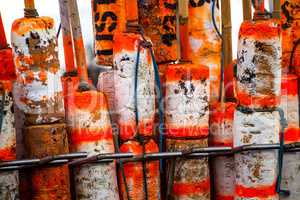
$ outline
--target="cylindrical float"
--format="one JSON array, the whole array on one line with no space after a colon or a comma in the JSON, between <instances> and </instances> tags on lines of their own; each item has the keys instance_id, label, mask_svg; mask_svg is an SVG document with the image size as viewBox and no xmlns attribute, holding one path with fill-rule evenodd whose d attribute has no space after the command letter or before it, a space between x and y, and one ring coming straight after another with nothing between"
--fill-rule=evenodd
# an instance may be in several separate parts
<instances>
[{"instance_id":1,"label":"cylindrical float","mask_svg":"<svg viewBox=\"0 0 300 200\"><path fill-rule=\"evenodd\" d=\"M14 117L14 113L12 91L12 82L8 80L9 81L0 81L0 113L1 117L0 126L0 161L11 161L16 159L16 132L14 124L15 122ZM6 172L0 172L0 199L7 200L15 200L19 199L19 188L18 171L8 171Z\"/></svg>"},{"instance_id":2,"label":"cylindrical float","mask_svg":"<svg viewBox=\"0 0 300 200\"><path fill-rule=\"evenodd\" d=\"M144 189L145 187L145 182L147 185L147 191L148 195L147 200L161 200L160 187L159 162L160 161L145 161L145 165L140 161L136 162L129 162L123 163L123 169L119 168L119 172L120 188L121 196L123 200L129 199L134 200L145 200L146 198ZM150 139L150 140L145 142L145 144L142 144L136 141L128 141L123 144L120 148L120 152L124 153L128 153L130 152L136 155L140 155L144 153L155 153L159 152L158 147L154 140ZM125 183L127 184L128 189L130 197L128 199L127 195ZM145 181L144 173L145 173L146 179Z\"/></svg>"},{"instance_id":3,"label":"cylindrical float","mask_svg":"<svg viewBox=\"0 0 300 200\"><path fill-rule=\"evenodd\" d=\"M285 116L286 120L287 118L288 126L285 131L284 135L285 143L288 144L293 143L300 142L299 116L299 111L298 107L299 103L298 98L298 83L297 76L292 74L288 74L283 76L282 80L282 84L281 107L284 111ZM283 172L281 185L282 189L290 191L290 196L284 196L279 199L285 200L295 200L299 198L300 192L300 173L298 169L300 168L300 152L288 152L284 154L283 161Z\"/></svg>"},{"instance_id":4,"label":"cylindrical float","mask_svg":"<svg viewBox=\"0 0 300 200\"><path fill-rule=\"evenodd\" d=\"M204 1L190 0L189 3L188 35L188 44L183 45L186 53L182 54L188 57L183 59L192 60L194 64L199 64L208 66L210 69L210 102L214 102L218 101L219 97L220 82L221 72L221 37L220 39L213 25L211 11L212 1ZM216 21L217 26L220 27L220 21L219 10L218 5L216 5L214 14ZM181 35L186 34L185 32L182 32Z\"/></svg>"},{"instance_id":5,"label":"cylindrical float","mask_svg":"<svg viewBox=\"0 0 300 200\"><path fill-rule=\"evenodd\" d=\"M174 174L170 174L171 168L170 160L167 166L167 175L174 177L173 183L167 183L174 185L171 189L170 194L172 199L181 200L189 199L190 200L210 200L210 179L208 162L208 158L204 158L190 159L180 158L175 161L175 165ZM188 151L197 148L208 147L208 140L204 138L205 139L174 139L166 138L166 149L171 152L176 151Z\"/></svg>"},{"instance_id":6,"label":"cylindrical float","mask_svg":"<svg viewBox=\"0 0 300 200\"><path fill-rule=\"evenodd\" d=\"M145 31L146 35L150 37L153 44L154 51L156 60L159 63L164 63L177 60L178 58L178 42L176 36L176 14L177 0L146 0L144 1L139 1L139 20L141 25Z\"/></svg>"},{"instance_id":7,"label":"cylindrical float","mask_svg":"<svg viewBox=\"0 0 300 200\"><path fill-rule=\"evenodd\" d=\"M236 104L231 102L224 103L224 108L222 108L222 104L217 104L213 107L211 111L210 124L210 145L218 147L233 147L233 120ZM235 191L235 179L234 160L234 156L221 156L213 159L213 166L215 181L214 179L215 194L216 200L233 200Z\"/></svg>"},{"instance_id":8,"label":"cylindrical float","mask_svg":"<svg viewBox=\"0 0 300 200\"><path fill-rule=\"evenodd\" d=\"M167 151L188 151L194 148L207 147L209 111L209 68L205 66L186 63L181 63L173 65L169 65L165 74L165 105L166 147ZM208 162L208 158L200 158L198 159L179 159L175 161L174 182L169 195L178 200L189 199L197 199L206 200L210 199L210 184ZM168 165L167 170L168 176L171 176L171 165Z\"/></svg>"},{"instance_id":9,"label":"cylindrical float","mask_svg":"<svg viewBox=\"0 0 300 200\"><path fill-rule=\"evenodd\" d=\"M88 153L88 156L104 153L114 153L114 147L112 131L108 110L107 103L103 93L92 90L90 85L88 84L87 65L79 15L78 8L76 0L69 0L69 9L71 18L71 22L76 60L80 81L76 91L71 94L68 103L68 119L70 146L71 151L74 152L83 151ZM113 163L101 164L93 163L75 167L74 171L75 189L76 199L81 200L104 200L108 199L113 200L119 200L116 176L116 169L114 161Z\"/></svg>"},{"instance_id":10,"label":"cylindrical float","mask_svg":"<svg viewBox=\"0 0 300 200\"><path fill-rule=\"evenodd\" d=\"M241 153L235 154L235 173L236 171L235 180L235 194L234 199L239 200L278 200L278 195L276 189L278 166L277 162L278 158L278 154L277 150L257 150L253 151L246 151ZM259 144L279 144L280 125L279 114L277 111L271 112L262 112L244 113L236 109L234 116L234 126L233 130L234 134L234 147L239 147L244 145Z\"/></svg>"},{"instance_id":11,"label":"cylindrical float","mask_svg":"<svg viewBox=\"0 0 300 200\"><path fill-rule=\"evenodd\" d=\"M16 67L17 77L15 97L15 101L17 105L26 115L26 124L40 124L61 122L64 118L64 109L62 87L60 77L60 67L58 57L58 51L56 33L54 26L54 19L47 17L27 17L15 20L12 26L11 41L13 48L14 62Z\"/></svg>"},{"instance_id":12,"label":"cylindrical float","mask_svg":"<svg viewBox=\"0 0 300 200\"><path fill-rule=\"evenodd\" d=\"M237 98L240 105L253 108L270 108L279 106L280 100L281 70L281 47L280 24L274 20L258 20L254 21L245 21L241 26L239 34L238 50L237 83Z\"/></svg>"},{"instance_id":13,"label":"cylindrical float","mask_svg":"<svg viewBox=\"0 0 300 200\"><path fill-rule=\"evenodd\" d=\"M115 153L114 147L112 131L107 105L105 97L102 93L94 91L88 91L86 92L77 92L74 94L74 102L70 105L69 122L71 122L69 130L70 130L70 150L73 152L87 152L89 156L92 156L101 153ZM106 199L119 200L116 176L116 168L115 163L107 163L105 164L89 164L81 166L75 168L75 178L76 197L81 200Z\"/></svg>"},{"instance_id":14,"label":"cylindrical float","mask_svg":"<svg viewBox=\"0 0 300 200\"><path fill-rule=\"evenodd\" d=\"M115 107L117 115L118 115L117 120L120 132L120 136L121 140L133 139L137 134L138 131L141 136L152 136L153 134L155 111L155 87L153 65L149 49L139 45L142 40L141 35L133 33L119 33L115 34L114 55L114 76L115 98ZM134 102L135 92L137 92L137 103L139 118L139 128L136 127L135 110L135 106ZM137 81L137 90L135 91L135 78ZM138 50L139 52L139 58L137 58Z\"/></svg>"},{"instance_id":15,"label":"cylindrical float","mask_svg":"<svg viewBox=\"0 0 300 200\"><path fill-rule=\"evenodd\" d=\"M209 108L209 69L205 66L204 66L185 63L181 64L169 65L166 71L165 77L166 81L165 85L166 89L165 94L165 111L166 137L179 138L202 138L208 136Z\"/></svg>"},{"instance_id":16,"label":"cylindrical float","mask_svg":"<svg viewBox=\"0 0 300 200\"><path fill-rule=\"evenodd\" d=\"M28 158L43 158L49 156L51 156L68 153L69 151L68 146L68 142L67 133L65 129L65 124L52 124L50 125L41 125L29 126L24 129L24 134L25 150ZM38 168L34 168L30 170L31 182L31 200L51 200L55 199L66 200L70 200L69 170L67 165L63 165L61 166L53 166L49 167L39 166Z\"/></svg>"}]
</instances>

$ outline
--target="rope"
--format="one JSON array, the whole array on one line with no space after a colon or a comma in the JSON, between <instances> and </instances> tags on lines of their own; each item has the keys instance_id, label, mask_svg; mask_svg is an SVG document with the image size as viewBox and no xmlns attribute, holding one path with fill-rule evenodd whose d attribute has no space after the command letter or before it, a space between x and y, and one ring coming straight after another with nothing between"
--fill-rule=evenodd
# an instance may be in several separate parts
<instances>
[{"instance_id":1,"label":"rope","mask_svg":"<svg viewBox=\"0 0 300 200\"><path fill-rule=\"evenodd\" d=\"M60 22L59 26L56 36L56 38L60 38L59 37L61 30L62 26Z\"/></svg>"},{"instance_id":2,"label":"rope","mask_svg":"<svg viewBox=\"0 0 300 200\"><path fill-rule=\"evenodd\" d=\"M24 16L27 18L34 18L39 16L39 15L36 9L26 9L25 7L24 12Z\"/></svg>"}]
</instances>

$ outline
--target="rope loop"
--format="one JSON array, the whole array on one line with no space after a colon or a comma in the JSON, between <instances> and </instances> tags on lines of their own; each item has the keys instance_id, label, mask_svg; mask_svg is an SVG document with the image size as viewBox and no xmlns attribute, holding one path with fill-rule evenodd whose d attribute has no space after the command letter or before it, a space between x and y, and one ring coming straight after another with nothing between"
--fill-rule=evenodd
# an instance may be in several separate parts
<instances>
[{"instance_id":1,"label":"rope loop","mask_svg":"<svg viewBox=\"0 0 300 200\"><path fill-rule=\"evenodd\" d=\"M26 9L25 7L24 12L24 16L27 18L35 18L39 16L39 15L36 9Z\"/></svg>"}]
</instances>

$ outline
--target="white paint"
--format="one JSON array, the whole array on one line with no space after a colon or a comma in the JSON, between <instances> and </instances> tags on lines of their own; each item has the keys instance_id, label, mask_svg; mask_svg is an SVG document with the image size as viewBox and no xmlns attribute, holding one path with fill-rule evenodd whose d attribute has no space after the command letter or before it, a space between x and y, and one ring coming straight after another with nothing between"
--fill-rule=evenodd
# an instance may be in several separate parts
<instances>
[{"instance_id":1,"label":"white paint","mask_svg":"<svg viewBox=\"0 0 300 200\"><path fill-rule=\"evenodd\" d=\"M0 175L0 199L3 200L19 200L20 196L19 195L19 183L18 172L16 171L10 171L8 172L1 172Z\"/></svg>"},{"instance_id":2,"label":"white paint","mask_svg":"<svg viewBox=\"0 0 300 200\"><path fill-rule=\"evenodd\" d=\"M185 96L185 91L180 85L179 80L175 82L166 82L165 107L166 124L171 127L197 126L208 127L209 113L208 105L209 95L209 81L207 80L203 81L199 80L190 80L182 81L182 85L188 90Z\"/></svg>"}]
</instances>

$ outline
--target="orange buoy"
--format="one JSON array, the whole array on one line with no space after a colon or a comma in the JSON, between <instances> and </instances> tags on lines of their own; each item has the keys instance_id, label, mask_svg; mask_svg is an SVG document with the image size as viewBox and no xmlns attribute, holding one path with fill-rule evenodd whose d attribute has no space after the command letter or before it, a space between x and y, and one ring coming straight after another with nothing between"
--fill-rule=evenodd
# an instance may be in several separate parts
<instances>
[{"instance_id":1,"label":"orange buoy","mask_svg":"<svg viewBox=\"0 0 300 200\"><path fill-rule=\"evenodd\" d=\"M139 43L143 40L141 34L131 33L119 33L115 34L114 53L114 76L115 98L115 109L118 116L117 121L120 130L119 135L121 140L125 141L134 138L138 133L143 136L152 136L153 134L155 111L155 89L153 64L149 50L141 45L139 49ZM137 103L139 115L139 124L138 131L136 126L135 111L134 96L135 92L134 89L135 77L137 80L137 95L138 101ZM138 73L136 77L136 62L139 62ZM137 53L139 50L139 61L137 61Z\"/></svg>"},{"instance_id":2,"label":"orange buoy","mask_svg":"<svg viewBox=\"0 0 300 200\"><path fill-rule=\"evenodd\" d=\"M16 132L14 124L15 123L14 116L13 102L12 91L12 82L8 80L4 81L0 80L0 112L1 117L0 126L0 161L11 161L16 159ZM17 171L6 171L8 172L2 171L4 172L0 172L0 199L19 199L19 180Z\"/></svg>"},{"instance_id":3,"label":"orange buoy","mask_svg":"<svg viewBox=\"0 0 300 200\"><path fill-rule=\"evenodd\" d=\"M125 200L130 198L132 200L146 200L144 199L153 200L161 200L160 186L159 161L146 161L144 166L142 162L136 161L138 162L130 162L123 163L123 170L121 167L119 170L120 190L122 199ZM159 152L158 145L151 139L145 142L144 146L136 141L128 141L121 145L120 152L124 153L128 153L130 152L136 155L140 155L144 153L155 153ZM147 184L147 188L148 198L143 190L145 182ZM125 187L125 183L126 183L128 188L129 198L127 197L127 193ZM146 173L144 177L144 172ZM146 180L144 179L146 175Z\"/></svg>"},{"instance_id":4,"label":"orange buoy","mask_svg":"<svg viewBox=\"0 0 300 200\"><path fill-rule=\"evenodd\" d=\"M95 50L96 60L97 64L101 65L105 65L112 66L113 62L113 40L115 32L124 31L125 29L126 22L125 17L125 0L116 0L118 1L112 0L105 1L99 0L92 0L93 26L94 26ZM134 15L134 11L132 9L129 13Z\"/></svg>"},{"instance_id":5,"label":"orange buoy","mask_svg":"<svg viewBox=\"0 0 300 200\"><path fill-rule=\"evenodd\" d=\"M193 138L205 138L208 136L209 104L209 69L205 66L184 63L182 64L169 65L166 71L165 77L166 81L165 86L166 90L165 95L165 111L166 137L177 138L184 138L188 139Z\"/></svg>"},{"instance_id":6,"label":"orange buoy","mask_svg":"<svg viewBox=\"0 0 300 200\"><path fill-rule=\"evenodd\" d=\"M221 40L214 29L211 14L211 7L212 1L204 1L190 0L189 2L188 17L188 33L184 32L181 32L181 36L187 34L188 34L187 44L182 44L184 47L182 55L187 57L182 58L185 60L191 60L194 64L199 65L204 65L209 67L210 71L210 102L218 101L219 97L221 70ZM217 25L218 27L220 23L220 19L218 7L215 10L215 16Z\"/></svg>"},{"instance_id":7,"label":"orange buoy","mask_svg":"<svg viewBox=\"0 0 300 200\"><path fill-rule=\"evenodd\" d=\"M173 183L167 183L169 184L173 184L170 194L173 199L182 200L188 199L193 200L199 200L197 199L206 200L210 200L210 179L208 162L208 158L204 158L190 159L180 158L175 161L174 178ZM191 140L183 139L172 139L166 138L166 149L171 152L176 151L188 151L197 148L207 147L208 143L207 139L195 139ZM170 174L171 169L171 165L169 163L167 166L167 170ZM171 174L168 175L171 176Z\"/></svg>"},{"instance_id":8,"label":"orange buoy","mask_svg":"<svg viewBox=\"0 0 300 200\"><path fill-rule=\"evenodd\" d=\"M282 46L283 56L282 60L283 60L282 64L284 72L286 72L291 71L287 68L291 67L290 64L292 64L292 69L299 77L300 73L299 67L300 65L300 49L299 45L300 37L300 33L299 29L300 25L300 17L298 9L299 5L300 7L300 2L297 0L282 0L280 1L281 5L281 11L282 33ZM295 50L294 55L291 54L295 46L296 46ZM293 63L290 63L291 59L293 60ZM290 57L293 56L293 58Z\"/></svg>"},{"instance_id":9,"label":"orange buoy","mask_svg":"<svg viewBox=\"0 0 300 200\"><path fill-rule=\"evenodd\" d=\"M284 111L285 117L288 123L288 126L285 131L284 135L285 143L288 144L300 142L299 116L299 111L298 107L299 103L298 98L298 76L291 74L287 74L282 77L282 82L281 87L282 91L281 100L281 107ZM295 200L299 197L300 193L299 194L300 188L299 184L300 176L299 170L300 164L300 152L288 152L284 154L283 161L283 171L281 187L289 191L290 191L290 196L281 198L287 200Z\"/></svg>"},{"instance_id":10,"label":"orange buoy","mask_svg":"<svg viewBox=\"0 0 300 200\"><path fill-rule=\"evenodd\" d=\"M107 104L104 94L91 89L91 87L88 83L87 66L79 15L78 11L77 0L69 0L69 10L71 18L71 23L76 60L77 67L80 81L77 90L70 94L68 101L69 110L67 115L69 130L70 148L72 152L76 152L83 151L88 153L88 156L91 156L102 153L114 153L114 147L112 131ZM102 200L106 199L115 200L119 200L119 197L116 177L116 168L115 163L101 164L94 163L75 167L74 171L75 187L75 195L77 200L90 200L97 199Z\"/></svg>"},{"instance_id":11,"label":"orange buoy","mask_svg":"<svg viewBox=\"0 0 300 200\"><path fill-rule=\"evenodd\" d=\"M240 105L253 108L263 108L267 107L270 108L278 106L280 102L281 68L281 39L280 24L277 20L259 18L259 14L255 21L246 21L242 23L239 34L238 55L237 78L237 98Z\"/></svg>"},{"instance_id":12,"label":"orange buoy","mask_svg":"<svg viewBox=\"0 0 300 200\"><path fill-rule=\"evenodd\" d=\"M140 23L144 30L147 36L149 36L153 44L154 51L156 60L159 63L163 63L178 60L178 44L176 36L176 10L177 4L176 0L146 0L144 1L139 1L139 11Z\"/></svg>"},{"instance_id":13,"label":"orange buoy","mask_svg":"<svg viewBox=\"0 0 300 200\"><path fill-rule=\"evenodd\" d=\"M26 124L40 124L62 122L64 118L64 109L62 89L59 72L60 68L58 57L58 51L56 35L53 18L47 17L36 17L34 8L34 4L32 0L25 0L26 10L26 16L27 17L15 20L12 26L11 41L13 48L14 61L16 68L17 76L15 98L16 104L26 115Z\"/></svg>"},{"instance_id":14,"label":"orange buoy","mask_svg":"<svg viewBox=\"0 0 300 200\"><path fill-rule=\"evenodd\" d=\"M235 170L236 174L235 183L235 199L241 199L274 200L278 200L278 195L276 191L277 171L278 163L277 165L278 155L276 150L258 150L254 151L246 151L241 153L235 154ZM259 144L279 144L279 139L280 127L279 114L277 111L271 112L262 112L244 113L236 109L234 117L234 147L239 147L244 145Z\"/></svg>"},{"instance_id":15,"label":"orange buoy","mask_svg":"<svg viewBox=\"0 0 300 200\"><path fill-rule=\"evenodd\" d=\"M45 158L43 157L51 156L68 153L69 152L67 134L65 130L65 124L51 124L49 125L41 125L29 126L24 129L24 135L25 149L27 158ZM49 167L39 166L38 168L34 168L30 171L31 179L31 200L52 200L54 199L69 200L71 199L70 191L69 174L68 166L66 164L61 166L55 166Z\"/></svg>"},{"instance_id":16,"label":"orange buoy","mask_svg":"<svg viewBox=\"0 0 300 200\"><path fill-rule=\"evenodd\" d=\"M213 106L211 110L210 125L210 142L212 146L221 147L233 147L233 120L236 104L231 102L227 102L224 104L224 108L222 108L222 104L219 103ZM235 181L234 160L234 156L221 156L213 159L213 166L215 181L214 179L215 192L216 200L233 200L235 191Z\"/></svg>"}]
</instances>

